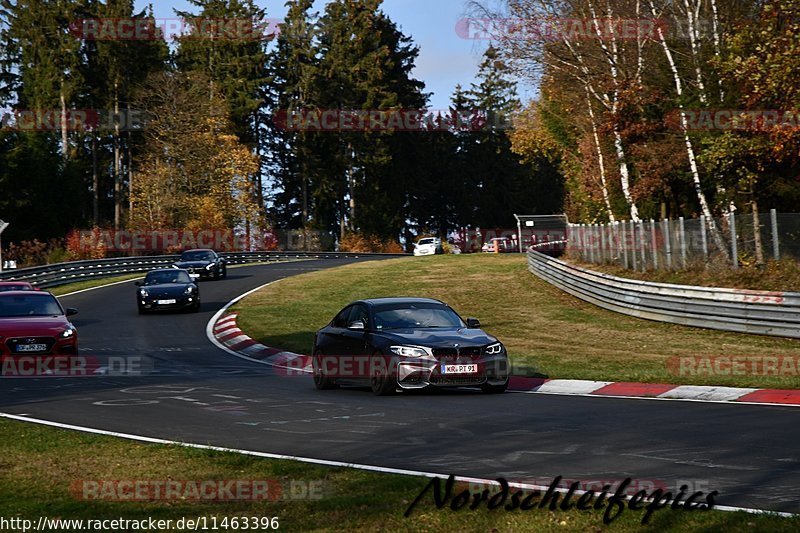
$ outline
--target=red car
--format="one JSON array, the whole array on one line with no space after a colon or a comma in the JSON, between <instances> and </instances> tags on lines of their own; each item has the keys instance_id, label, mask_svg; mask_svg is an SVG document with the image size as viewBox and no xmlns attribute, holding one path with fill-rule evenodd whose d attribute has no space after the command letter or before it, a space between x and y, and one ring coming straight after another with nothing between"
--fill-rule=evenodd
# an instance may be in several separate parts
<instances>
[{"instance_id":1,"label":"red car","mask_svg":"<svg viewBox=\"0 0 800 533\"><path fill-rule=\"evenodd\" d=\"M77 310L73 308L64 309L56 298L50 292L26 290L0 292L0 357L32 355L78 355L78 337L76 329L67 317L77 314Z\"/></svg>"},{"instance_id":2,"label":"red car","mask_svg":"<svg viewBox=\"0 0 800 533\"><path fill-rule=\"evenodd\" d=\"M8 281L4 282L0 282L0 292L19 290L24 291L40 290L40 289L31 285L30 283L22 281Z\"/></svg>"}]
</instances>

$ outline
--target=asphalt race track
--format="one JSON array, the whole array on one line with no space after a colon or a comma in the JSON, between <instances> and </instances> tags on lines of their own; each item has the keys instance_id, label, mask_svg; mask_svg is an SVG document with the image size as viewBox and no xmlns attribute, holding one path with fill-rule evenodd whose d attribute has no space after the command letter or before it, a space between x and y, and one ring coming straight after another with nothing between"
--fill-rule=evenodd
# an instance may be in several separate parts
<instances>
[{"instance_id":1,"label":"asphalt race track","mask_svg":"<svg viewBox=\"0 0 800 533\"><path fill-rule=\"evenodd\" d=\"M541 484L558 475L571 480L619 480L630 477L641 482L673 487L686 483L698 491L719 490L716 504L800 513L800 409L788 407L732 405L677 401L653 401L511 393L493 396L470 391L376 397L366 390L315 391L310 377L281 377L270 367L236 358L216 348L206 337L205 328L214 313L235 296L268 282L312 270L336 266L355 261L338 259L273 264L230 269L228 280L201 282L202 312L138 316L132 281L63 298L64 304L81 310L73 320L79 330L82 356L141 358L145 361L143 375L64 378L0 378L0 412L131 434L265 452L388 467L494 479L500 476L515 481Z\"/></svg>"}]
</instances>

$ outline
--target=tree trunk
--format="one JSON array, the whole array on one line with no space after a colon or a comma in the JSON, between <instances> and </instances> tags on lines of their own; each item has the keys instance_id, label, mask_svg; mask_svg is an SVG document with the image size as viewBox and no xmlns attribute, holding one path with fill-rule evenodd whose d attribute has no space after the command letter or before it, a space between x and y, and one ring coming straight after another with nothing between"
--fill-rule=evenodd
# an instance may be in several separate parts
<instances>
[{"instance_id":1,"label":"tree trunk","mask_svg":"<svg viewBox=\"0 0 800 533\"><path fill-rule=\"evenodd\" d=\"M113 139L114 148L114 229L119 230L121 226L122 196L121 162L119 111L118 83L115 80L114 87L114 141Z\"/></svg>"},{"instance_id":2,"label":"tree trunk","mask_svg":"<svg viewBox=\"0 0 800 533\"><path fill-rule=\"evenodd\" d=\"M93 191L92 195L93 213L93 226L99 226L99 177L97 151L97 132L92 130L92 187Z\"/></svg>"},{"instance_id":3,"label":"tree trunk","mask_svg":"<svg viewBox=\"0 0 800 533\"><path fill-rule=\"evenodd\" d=\"M590 96L588 87L585 86L587 104L588 112L590 119L593 137L597 154L600 178L601 182L601 190L608 217L611 223L615 223L615 218L610 201L605 172L604 156L598 134L595 116Z\"/></svg>"},{"instance_id":4,"label":"tree trunk","mask_svg":"<svg viewBox=\"0 0 800 533\"><path fill-rule=\"evenodd\" d=\"M680 114L680 121L693 180L693 184L702 212L708 223L708 227L717 248L727 261L731 258L721 233L713 217L703 190L692 142L689 136L687 120L682 101L682 83L671 51L667 43L661 28L657 26L656 31L672 73L678 99L678 106ZM649 0L652 14L657 18L658 14L653 1Z\"/></svg>"},{"instance_id":5,"label":"tree trunk","mask_svg":"<svg viewBox=\"0 0 800 533\"><path fill-rule=\"evenodd\" d=\"M349 210L349 225L351 231L355 231L356 206L355 193L354 195L355 185L353 171L353 160L354 156L352 146L349 142L348 145L348 156L349 160L348 177Z\"/></svg>"},{"instance_id":6,"label":"tree trunk","mask_svg":"<svg viewBox=\"0 0 800 533\"><path fill-rule=\"evenodd\" d=\"M64 83L62 79L61 83L59 96L61 109L60 118L61 141L62 143L62 158L64 162L68 161L69 157L68 132L67 115L66 98L64 92Z\"/></svg>"}]
</instances>

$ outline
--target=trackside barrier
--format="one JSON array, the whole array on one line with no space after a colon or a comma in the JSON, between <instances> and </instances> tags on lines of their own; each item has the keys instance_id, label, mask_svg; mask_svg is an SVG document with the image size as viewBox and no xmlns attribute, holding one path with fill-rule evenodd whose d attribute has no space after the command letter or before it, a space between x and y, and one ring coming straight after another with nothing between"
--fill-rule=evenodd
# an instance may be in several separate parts
<instances>
[{"instance_id":1,"label":"trackside barrier","mask_svg":"<svg viewBox=\"0 0 800 533\"><path fill-rule=\"evenodd\" d=\"M533 250L528 249L528 265L531 272L545 281L576 297L606 309L635 317L683 325L755 334L800 338L800 292L777 292L653 283L616 277L575 266Z\"/></svg>"},{"instance_id":2,"label":"trackside barrier","mask_svg":"<svg viewBox=\"0 0 800 533\"><path fill-rule=\"evenodd\" d=\"M169 267L179 259L179 255L128 257L108 259L75 261L7 271L0 274L0 281L26 281L38 287L49 288L76 282L107 277L146 272L153 269ZM407 254L387 254L324 252L224 252L219 255L224 257L229 265L252 263L266 263L288 261L299 259L342 259L368 257L403 257Z\"/></svg>"}]
</instances>

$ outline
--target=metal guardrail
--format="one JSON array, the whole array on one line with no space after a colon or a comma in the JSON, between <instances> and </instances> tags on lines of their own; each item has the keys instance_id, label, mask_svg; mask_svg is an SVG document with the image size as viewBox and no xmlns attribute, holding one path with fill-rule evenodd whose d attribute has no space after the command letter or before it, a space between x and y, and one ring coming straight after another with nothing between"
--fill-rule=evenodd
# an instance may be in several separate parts
<instances>
[{"instance_id":1,"label":"metal guardrail","mask_svg":"<svg viewBox=\"0 0 800 533\"><path fill-rule=\"evenodd\" d=\"M664 284L621 278L584 269L529 249L528 254L529 270L543 280L576 297L609 310L640 318L691 326L746 333L800 338L800 292L777 292Z\"/></svg>"},{"instance_id":2,"label":"metal guardrail","mask_svg":"<svg viewBox=\"0 0 800 533\"><path fill-rule=\"evenodd\" d=\"M128 274L143 273L153 269L168 267L179 259L179 255L128 257L108 259L75 261L6 271L0 274L0 281L26 281L38 287L49 288L76 282ZM287 261L299 259L318 259L374 257L404 257L408 254L345 253L341 252L224 252L219 255L223 255L229 265L252 263L265 263Z\"/></svg>"}]
</instances>

